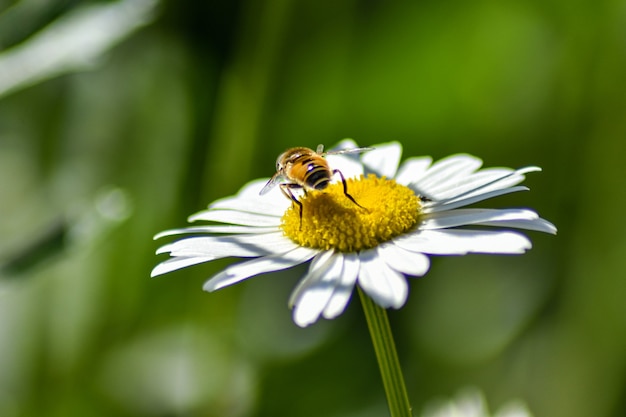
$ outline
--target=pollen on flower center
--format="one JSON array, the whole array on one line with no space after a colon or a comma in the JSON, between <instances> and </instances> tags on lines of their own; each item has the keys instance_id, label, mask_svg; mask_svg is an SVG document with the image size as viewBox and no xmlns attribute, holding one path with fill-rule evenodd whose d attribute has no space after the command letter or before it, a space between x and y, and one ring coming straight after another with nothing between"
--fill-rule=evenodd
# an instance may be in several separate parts
<instances>
[{"instance_id":1,"label":"pollen on flower center","mask_svg":"<svg viewBox=\"0 0 626 417\"><path fill-rule=\"evenodd\" d=\"M302 218L300 222L300 208L295 203L283 214L281 227L286 236L302 246L326 250L333 248L342 252L352 252L375 247L380 244L411 229L417 223L420 206L420 199L412 190L391 180L371 174L367 177L346 180L348 192L362 208L355 204L344 194L342 182L330 184L324 191L310 191L298 199L302 204Z\"/></svg>"}]
</instances>

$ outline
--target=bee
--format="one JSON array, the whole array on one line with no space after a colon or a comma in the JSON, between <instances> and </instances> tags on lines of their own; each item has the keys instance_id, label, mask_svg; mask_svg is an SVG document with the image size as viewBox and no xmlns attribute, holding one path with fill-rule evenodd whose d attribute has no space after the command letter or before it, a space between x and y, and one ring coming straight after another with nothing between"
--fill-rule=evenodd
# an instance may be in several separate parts
<instances>
[{"instance_id":1,"label":"bee","mask_svg":"<svg viewBox=\"0 0 626 417\"><path fill-rule=\"evenodd\" d=\"M294 189L311 190L324 190L329 184L332 178L336 173L340 176L343 186L344 195L356 205L364 209L348 192L346 180L340 170L330 168L325 156L330 155L365 152L374 149L370 147L352 148L324 152L324 145L319 145L315 151L309 148L303 147L290 148L277 157L276 164L276 172L270 179L260 192L261 196L278 184L283 194L299 206L300 212L300 222L302 218L302 204L293 193Z\"/></svg>"}]
</instances>

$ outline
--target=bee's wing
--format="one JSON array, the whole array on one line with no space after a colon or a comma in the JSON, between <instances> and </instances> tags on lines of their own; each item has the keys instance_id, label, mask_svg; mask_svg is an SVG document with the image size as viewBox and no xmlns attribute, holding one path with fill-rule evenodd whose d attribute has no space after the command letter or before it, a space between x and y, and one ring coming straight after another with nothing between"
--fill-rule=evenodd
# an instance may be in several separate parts
<instances>
[{"instance_id":1,"label":"bee's wing","mask_svg":"<svg viewBox=\"0 0 626 417\"><path fill-rule=\"evenodd\" d=\"M323 153L324 156L327 155L348 154L346 153L360 153L368 151L375 149L376 148L370 147L360 147L358 148L353 148L343 149L333 150L326 152Z\"/></svg>"},{"instance_id":2,"label":"bee's wing","mask_svg":"<svg viewBox=\"0 0 626 417\"><path fill-rule=\"evenodd\" d=\"M268 192L272 189L279 183L281 182L282 176L277 171L270 179L260 191L259 194L262 195L266 194Z\"/></svg>"}]
</instances>

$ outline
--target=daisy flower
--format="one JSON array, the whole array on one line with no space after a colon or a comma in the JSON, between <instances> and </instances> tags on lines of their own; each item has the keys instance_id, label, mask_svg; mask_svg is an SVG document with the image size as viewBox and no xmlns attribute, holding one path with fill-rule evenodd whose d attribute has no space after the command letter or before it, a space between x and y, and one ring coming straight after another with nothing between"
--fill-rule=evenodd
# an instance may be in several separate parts
<instances>
[{"instance_id":1,"label":"daisy flower","mask_svg":"<svg viewBox=\"0 0 626 417\"><path fill-rule=\"evenodd\" d=\"M324 191L310 191L297 196L301 207L282 195L279 186L260 196L268 178L251 181L235 195L216 201L205 210L191 216L188 221L208 221L208 225L163 231L154 238L183 234L193 235L162 246L156 253L169 253L171 258L154 267L152 277L190 266L226 257L251 258L245 261L231 265L208 280L204 285L205 291L213 291L261 274L285 269L308 262L308 270L292 293L289 301L295 323L302 327L312 324L322 316L327 319L335 318L344 311L357 284L380 307L398 309L405 304L409 290L407 276L422 276L430 269L429 255L464 255L469 253L520 254L532 247L528 237L510 229L524 229L556 234L556 227L529 209L490 209L465 207L490 198L528 189L520 184L529 172L539 171L539 167L480 169L483 161L471 155L456 154L435 162L429 157L412 157L400 164L402 149L398 142L375 145L373 150L359 155L341 154L326 156L330 167L339 170L346 179L347 189L358 205L346 197L341 180L331 184ZM343 140L336 149L347 149L358 146L352 140Z\"/></svg>"}]
</instances>

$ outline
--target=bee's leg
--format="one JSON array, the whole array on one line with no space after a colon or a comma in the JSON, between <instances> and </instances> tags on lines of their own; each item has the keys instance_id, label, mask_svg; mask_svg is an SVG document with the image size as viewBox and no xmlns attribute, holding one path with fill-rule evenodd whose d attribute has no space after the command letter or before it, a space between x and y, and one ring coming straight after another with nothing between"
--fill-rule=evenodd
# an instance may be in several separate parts
<instances>
[{"instance_id":1,"label":"bee's leg","mask_svg":"<svg viewBox=\"0 0 626 417\"><path fill-rule=\"evenodd\" d=\"M333 175L338 173L340 177L342 182L344 195L349 199L355 204L360 207L366 210L368 209L362 206L348 193L347 188L347 184L345 178L341 172L340 170L336 169L332 171Z\"/></svg>"},{"instance_id":2,"label":"bee's leg","mask_svg":"<svg viewBox=\"0 0 626 417\"><path fill-rule=\"evenodd\" d=\"M284 195L295 203L299 206L300 228L301 230L303 211L303 207L302 203L298 200L292 192L291 189L295 189L302 188L300 185L287 183L285 184L280 184L279 186Z\"/></svg>"}]
</instances>

